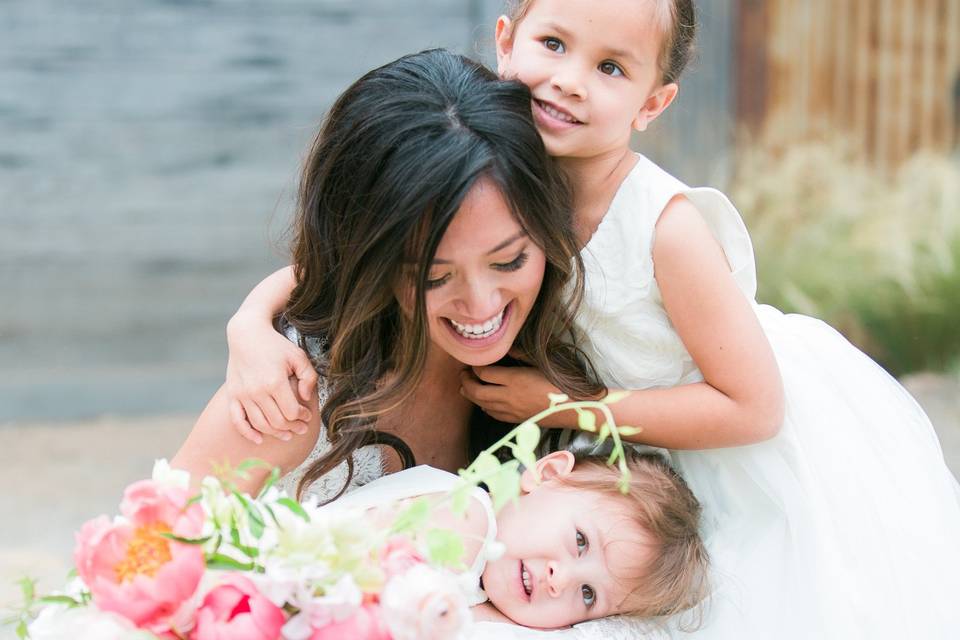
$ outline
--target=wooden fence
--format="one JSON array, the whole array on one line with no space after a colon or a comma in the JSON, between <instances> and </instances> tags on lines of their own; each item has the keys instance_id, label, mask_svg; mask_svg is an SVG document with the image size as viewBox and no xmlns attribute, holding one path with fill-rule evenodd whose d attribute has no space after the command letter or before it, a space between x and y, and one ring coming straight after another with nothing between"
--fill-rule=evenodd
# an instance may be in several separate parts
<instances>
[{"instance_id":1,"label":"wooden fence","mask_svg":"<svg viewBox=\"0 0 960 640\"><path fill-rule=\"evenodd\" d=\"M737 27L737 121L767 145L780 146L804 140L842 137L878 168L891 169L922 148L946 152L957 146L960 93L960 0L740 0Z\"/></svg>"}]
</instances>

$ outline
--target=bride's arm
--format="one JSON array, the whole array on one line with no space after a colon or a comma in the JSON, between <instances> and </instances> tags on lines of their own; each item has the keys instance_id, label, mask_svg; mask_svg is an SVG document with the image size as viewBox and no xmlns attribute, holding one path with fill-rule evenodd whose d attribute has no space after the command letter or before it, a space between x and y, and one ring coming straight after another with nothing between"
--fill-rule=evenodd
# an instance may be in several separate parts
<instances>
[{"instance_id":1,"label":"bride's arm","mask_svg":"<svg viewBox=\"0 0 960 640\"><path fill-rule=\"evenodd\" d=\"M284 474L294 469L307 458L316 443L320 430L320 414L318 406L318 398L315 393L308 402L311 415L306 435L287 441L270 438L258 445L244 438L233 425L229 411L229 398L222 386L212 398L198 419L188 437L172 460L171 466L190 471L192 483L196 486L202 477L211 473L215 465L226 462L235 467L244 460L254 458L267 462L271 468L277 465ZM261 487L269 472L270 468L255 468L249 472L247 480L237 480L239 489L253 493Z\"/></svg>"}]
</instances>

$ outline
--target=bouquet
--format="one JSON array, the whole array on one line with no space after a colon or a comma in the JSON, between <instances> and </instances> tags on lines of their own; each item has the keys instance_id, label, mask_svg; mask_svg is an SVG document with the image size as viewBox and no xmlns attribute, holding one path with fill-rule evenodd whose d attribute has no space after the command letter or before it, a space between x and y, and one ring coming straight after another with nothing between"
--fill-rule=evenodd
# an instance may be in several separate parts
<instances>
[{"instance_id":1,"label":"bouquet","mask_svg":"<svg viewBox=\"0 0 960 640\"><path fill-rule=\"evenodd\" d=\"M231 479L261 463L253 460L202 479L199 492L191 492L189 475L159 460L151 477L126 487L116 518L101 516L85 523L76 535L73 578L61 594L37 597L32 580L21 581L26 604L11 619L19 637L35 640L322 640L345 638L377 640L454 639L465 634L472 619L455 571L460 566L465 545L455 532L429 527L430 503L419 498L400 511L390 526L375 527L364 512L323 508L314 502L299 503L276 488L280 470L273 469L257 497L238 492ZM461 484L447 496L454 511L464 512L472 488L485 482L496 508L519 495L520 464L533 468L540 430L535 421L552 412L577 410L581 429L596 431L594 408L606 419L598 434L615 442L610 462L619 460L623 480L629 478L619 437L639 430L615 426L607 404L619 399L612 394L602 401L567 402L566 396L551 396L551 407L518 426L461 472ZM492 453L505 446L514 458L502 463Z\"/></svg>"}]
</instances>

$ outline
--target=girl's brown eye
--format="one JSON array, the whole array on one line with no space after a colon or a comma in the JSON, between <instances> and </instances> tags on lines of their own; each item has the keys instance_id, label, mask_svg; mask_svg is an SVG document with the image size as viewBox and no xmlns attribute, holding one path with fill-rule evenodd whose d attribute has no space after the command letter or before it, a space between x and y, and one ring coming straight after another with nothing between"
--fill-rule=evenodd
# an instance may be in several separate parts
<instances>
[{"instance_id":1,"label":"girl's brown eye","mask_svg":"<svg viewBox=\"0 0 960 640\"><path fill-rule=\"evenodd\" d=\"M547 37L543 41L544 46L548 49L555 52L563 52L564 47L562 42L555 38L551 38Z\"/></svg>"}]
</instances>

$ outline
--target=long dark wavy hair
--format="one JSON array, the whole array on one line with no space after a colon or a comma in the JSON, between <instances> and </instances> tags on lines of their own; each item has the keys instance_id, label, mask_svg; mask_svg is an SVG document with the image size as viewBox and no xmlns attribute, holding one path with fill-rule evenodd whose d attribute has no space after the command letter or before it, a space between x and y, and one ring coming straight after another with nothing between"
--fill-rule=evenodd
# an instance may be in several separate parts
<instances>
[{"instance_id":1,"label":"long dark wavy hair","mask_svg":"<svg viewBox=\"0 0 960 640\"><path fill-rule=\"evenodd\" d=\"M395 447L406 467L414 464L412 453L399 437L376 430L376 418L408 399L421 378L429 343L425 304L426 279L439 242L472 186L483 177L497 185L522 228L546 254L546 268L540 293L514 344L552 383L574 397L596 396L602 389L574 339L572 317L583 291L582 263L571 225L571 200L565 180L549 158L532 120L530 91L520 83L501 80L477 62L438 48L406 56L363 75L338 98L325 120L304 163L294 230L293 259L297 283L285 312L286 320L304 336L319 337L327 348L314 362L330 389L321 413L332 447L308 469L297 492L345 461L352 478L354 453L359 447L379 443ZM413 317L403 314L394 293L404 270L404 261L416 260Z\"/></svg>"}]
</instances>

